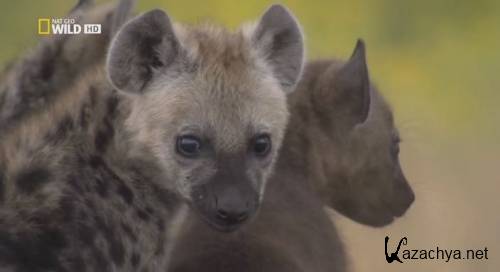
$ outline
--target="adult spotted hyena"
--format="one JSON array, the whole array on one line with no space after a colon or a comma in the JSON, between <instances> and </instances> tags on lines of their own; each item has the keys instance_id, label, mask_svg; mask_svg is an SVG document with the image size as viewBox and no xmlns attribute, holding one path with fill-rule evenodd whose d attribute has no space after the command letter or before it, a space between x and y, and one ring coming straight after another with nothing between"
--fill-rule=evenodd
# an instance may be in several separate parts
<instances>
[{"instance_id":1,"label":"adult spotted hyena","mask_svg":"<svg viewBox=\"0 0 500 272\"><path fill-rule=\"evenodd\" d=\"M261 203L265 186L280 147L288 117L286 94L293 89L301 74L303 59L302 35L295 19L283 6L275 5L267 10L258 23L233 32L211 25L194 26L174 25L163 11L153 10L130 21L118 32L111 45L105 66L99 63L44 110L30 116L2 135L0 146L0 267L6 271L165 271L176 223L185 215L187 209L192 209L207 223L219 230L234 230L253 215Z\"/></svg>"},{"instance_id":2,"label":"adult spotted hyena","mask_svg":"<svg viewBox=\"0 0 500 272\"><path fill-rule=\"evenodd\" d=\"M329 217L323 210L323 205L329 206L358 222L373 226L387 225L397 216L404 214L414 200L414 195L399 166L398 153L399 138L389 106L370 82L365 59L365 50L363 42L359 41L350 61L324 60L308 63L304 70L304 75L295 92L290 95L289 103L291 116L283 146L274 173L271 177L260 212L253 221L234 233L224 235L213 231L197 218L191 215L181 225L172 254L171 272L217 271L269 272L314 271L319 272L346 271L346 261L342 244Z\"/></svg>"}]
</instances>

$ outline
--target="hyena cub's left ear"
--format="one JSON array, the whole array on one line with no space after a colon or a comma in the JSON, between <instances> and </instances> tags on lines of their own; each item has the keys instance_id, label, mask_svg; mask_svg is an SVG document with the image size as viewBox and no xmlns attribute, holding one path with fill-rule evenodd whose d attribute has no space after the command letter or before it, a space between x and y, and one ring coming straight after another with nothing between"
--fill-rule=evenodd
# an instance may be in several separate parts
<instances>
[{"instance_id":1,"label":"hyena cub's left ear","mask_svg":"<svg viewBox=\"0 0 500 272\"><path fill-rule=\"evenodd\" d=\"M350 58L338 72L335 79L334 84L337 93L336 101L333 101L333 105L338 107L338 111L340 112L344 110L346 118L350 120L352 126L356 124L364 122L368 117L370 105L370 83L367 64L366 63L366 52L364 40L359 39L356 44L354 51Z\"/></svg>"},{"instance_id":2,"label":"hyena cub's left ear","mask_svg":"<svg viewBox=\"0 0 500 272\"><path fill-rule=\"evenodd\" d=\"M167 14L161 10L155 9L137 17L129 22L118 32L111 45L108 53L107 64L107 70L110 81L117 88L122 91L130 93L142 93L147 85L157 76L173 65L176 61L180 51L180 45L174 33L171 22Z\"/></svg>"},{"instance_id":3,"label":"hyena cub's left ear","mask_svg":"<svg viewBox=\"0 0 500 272\"><path fill-rule=\"evenodd\" d=\"M299 80L302 72L304 60L304 51L303 36L300 28L294 16L284 7L280 5L273 5L267 10L261 18L259 23L253 36L253 40L257 47L261 49L268 62L272 67L275 76L279 81L285 91L289 92L293 91L295 85Z\"/></svg>"},{"instance_id":4,"label":"hyena cub's left ear","mask_svg":"<svg viewBox=\"0 0 500 272\"><path fill-rule=\"evenodd\" d=\"M339 69L336 64L331 64L321 75L314 90L316 92L313 97L316 107L325 115L334 118L337 126L344 126L349 130L358 124L363 123L368 117L370 106L370 81L366 61L365 46L363 40L358 41L350 59Z\"/></svg>"}]
</instances>

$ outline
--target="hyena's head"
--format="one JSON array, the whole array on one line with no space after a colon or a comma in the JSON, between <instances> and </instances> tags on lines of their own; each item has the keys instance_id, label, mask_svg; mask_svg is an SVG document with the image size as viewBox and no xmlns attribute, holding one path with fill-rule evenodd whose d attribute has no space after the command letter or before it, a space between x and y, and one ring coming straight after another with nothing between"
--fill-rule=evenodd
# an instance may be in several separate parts
<instances>
[{"instance_id":1,"label":"hyena's head","mask_svg":"<svg viewBox=\"0 0 500 272\"><path fill-rule=\"evenodd\" d=\"M135 135L135 139L149 150L164 169L166 179L165 183L181 195L207 221L218 230L231 231L254 214L259 206L267 180L281 144L288 117L286 102L286 93L292 91L301 74L304 56L303 41L301 31L294 17L282 6L276 5L268 9L257 24L246 26L235 32L209 25L195 26L172 25L168 16L161 10L150 11L132 20L121 29L112 43L107 62L109 77L113 85L131 97L133 106L126 125Z\"/></svg>"},{"instance_id":2,"label":"hyena's head","mask_svg":"<svg viewBox=\"0 0 500 272\"><path fill-rule=\"evenodd\" d=\"M327 199L329 205L345 215L358 222L373 226L381 226L386 225L393 221L394 217L403 215L414 200L414 194L402 171L399 161L399 134L394 124L392 112L389 106L370 82L365 57L365 49L363 41L359 41L351 58L346 63L334 62L327 67L318 78L317 84L313 94L313 105L324 134L318 141L323 143L320 148L324 160L320 163L327 188L323 192Z\"/></svg>"}]
</instances>

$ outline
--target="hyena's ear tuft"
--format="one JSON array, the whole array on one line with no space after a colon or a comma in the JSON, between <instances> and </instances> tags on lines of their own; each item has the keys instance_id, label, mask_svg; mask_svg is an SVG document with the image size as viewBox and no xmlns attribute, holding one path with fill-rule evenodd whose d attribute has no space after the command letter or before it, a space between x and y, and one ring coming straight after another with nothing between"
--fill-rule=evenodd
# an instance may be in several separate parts
<instances>
[{"instance_id":1,"label":"hyena's ear tuft","mask_svg":"<svg viewBox=\"0 0 500 272\"><path fill-rule=\"evenodd\" d=\"M299 81L302 72L304 61L304 45L302 32L298 23L292 14L284 7L280 5L273 5L263 14L253 35L253 39L256 44L263 52L267 60L272 67L274 74L286 92L291 92L294 88L295 84Z\"/></svg>"},{"instance_id":2,"label":"hyena's ear tuft","mask_svg":"<svg viewBox=\"0 0 500 272\"><path fill-rule=\"evenodd\" d=\"M321 100L328 101L327 106L330 110L333 108L338 118L337 122L342 123L350 127L363 122L367 119L370 107L370 84L368 70L366 62L365 47L364 43L360 38L357 43L353 53L349 60L336 72L333 79L329 68L323 75L320 83L321 89ZM336 70L334 66L330 68Z\"/></svg>"},{"instance_id":3,"label":"hyena's ear tuft","mask_svg":"<svg viewBox=\"0 0 500 272\"><path fill-rule=\"evenodd\" d=\"M110 81L117 89L130 93L142 93L147 85L161 72L173 64L179 54L180 46L175 34L170 20L167 14L163 10L155 9L137 17L128 22L117 34L113 40L108 53L107 64L107 70Z\"/></svg>"}]
</instances>

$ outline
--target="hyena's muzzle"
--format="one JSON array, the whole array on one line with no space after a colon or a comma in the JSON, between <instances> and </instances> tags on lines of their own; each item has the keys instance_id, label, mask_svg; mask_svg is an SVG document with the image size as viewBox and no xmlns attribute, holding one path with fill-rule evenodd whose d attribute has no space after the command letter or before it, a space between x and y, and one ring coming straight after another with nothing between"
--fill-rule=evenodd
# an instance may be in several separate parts
<instances>
[{"instance_id":1,"label":"hyena's muzzle","mask_svg":"<svg viewBox=\"0 0 500 272\"><path fill-rule=\"evenodd\" d=\"M230 166L220 168L206 183L194 187L191 195L194 208L201 216L206 221L213 227L220 231L234 231L243 223L252 217L258 209L259 205L259 190L254 186L255 182L249 177L244 168L243 164L238 164L233 162Z\"/></svg>"}]
</instances>

